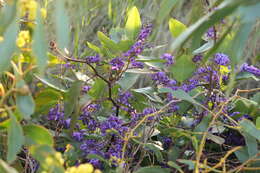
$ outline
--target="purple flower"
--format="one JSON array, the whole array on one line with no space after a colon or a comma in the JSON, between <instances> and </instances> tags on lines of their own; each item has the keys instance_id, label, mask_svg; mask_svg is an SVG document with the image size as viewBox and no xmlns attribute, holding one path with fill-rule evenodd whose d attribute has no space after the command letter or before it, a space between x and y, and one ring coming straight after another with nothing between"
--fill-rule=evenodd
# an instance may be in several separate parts
<instances>
[{"instance_id":1,"label":"purple flower","mask_svg":"<svg viewBox=\"0 0 260 173\"><path fill-rule=\"evenodd\" d=\"M72 136L75 140L80 142L81 141L83 140L84 134L81 132L73 132Z\"/></svg>"},{"instance_id":2,"label":"purple flower","mask_svg":"<svg viewBox=\"0 0 260 173\"><path fill-rule=\"evenodd\" d=\"M84 92L88 92L91 88L91 86L88 86L86 85L82 87L82 91Z\"/></svg>"},{"instance_id":3,"label":"purple flower","mask_svg":"<svg viewBox=\"0 0 260 173\"><path fill-rule=\"evenodd\" d=\"M172 65L174 62L174 56L172 56L172 55L168 53L164 53L160 58L166 60L166 63L164 64L168 65Z\"/></svg>"},{"instance_id":4,"label":"purple flower","mask_svg":"<svg viewBox=\"0 0 260 173\"><path fill-rule=\"evenodd\" d=\"M168 76L167 76L165 72L158 72L151 75L152 80L156 81L157 83L167 85L168 84L170 80Z\"/></svg>"},{"instance_id":5,"label":"purple flower","mask_svg":"<svg viewBox=\"0 0 260 173\"><path fill-rule=\"evenodd\" d=\"M132 61L131 62L132 66L135 68L142 68L140 69L144 68L144 63L143 62L139 62L134 60Z\"/></svg>"},{"instance_id":6,"label":"purple flower","mask_svg":"<svg viewBox=\"0 0 260 173\"><path fill-rule=\"evenodd\" d=\"M228 65L230 62L230 60L228 56L222 53L216 53L214 58L214 62L218 64L219 65Z\"/></svg>"},{"instance_id":7,"label":"purple flower","mask_svg":"<svg viewBox=\"0 0 260 173\"><path fill-rule=\"evenodd\" d=\"M86 57L87 64L88 63L96 63L100 62L100 56L98 54L94 56L90 56Z\"/></svg>"},{"instance_id":8,"label":"purple flower","mask_svg":"<svg viewBox=\"0 0 260 173\"><path fill-rule=\"evenodd\" d=\"M195 55L192 59L192 61L196 63L197 62L202 61L200 60L204 57L201 55Z\"/></svg>"},{"instance_id":9,"label":"purple flower","mask_svg":"<svg viewBox=\"0 0 260 173\"><path fill-rule=\"evenodd\" d=\"M146 24L148 25L144 25L141 30L138 37L138 40L144 41L146 38L147 40L147 38L150 34L152 30L152 25L150 24Z\"/></svg>"},{"instance_id":10,"label":"purple flower","mask_svg":"<svg viewBox=\"0 0 260 173\"><path fill-rule=\"evenodd\" d=\"M215 32L214 27L210 27L207 32L206 35L208 38L214 38L215 36Z\"/></svg>"},{"instance_id":11,"label":"purple flower","mask_svg":"<svg viewBox=\"0 0 260 173\"><path fill-rule=\"evenodd\" d=\"M241 71L243 71L251 73L255 75L256 76L260 76L260 69L258 69L258 68L251 65L250 66L246 63L245 63L241 66L240 70L241 68Z\"/></svg>"},{"instance_id":12,"label":"purple flower","mask_svg":"<svg viewBox=\"0 0 260 173\"><path fill-rule=\"evenodd\" d=\"M122 58L115 58L111 60L109 64L113 67L110 68L113 70L117 70L115 71L120 70L124 67L124 63Z\"/></svg>"}]
</instances>

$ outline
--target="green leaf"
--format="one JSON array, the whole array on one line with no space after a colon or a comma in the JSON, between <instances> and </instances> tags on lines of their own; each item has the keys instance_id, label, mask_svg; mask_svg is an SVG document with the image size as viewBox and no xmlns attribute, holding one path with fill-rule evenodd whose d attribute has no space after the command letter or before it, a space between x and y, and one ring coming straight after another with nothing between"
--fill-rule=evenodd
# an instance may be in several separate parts
<instances>
[{"instance_id":1,"label":"green leaf","mask_svg":"<svg viewBox=\"0 0 260 173\"><path fill-rule=\"evenodd\" d=\"M8 163L12 163L16 158L16 155L20 152L21 148L24 143L24 137L22 128L20 124L17 120L15 116L10 112L9 115L11 120L10 121L10 125L8 128L8 139L7 144L8 148L7 155L7 161Z\"/></svg>"},{"instance_id":2,"label":"green leaf","mask_svg":"<svg viewBox=\"0 0 260 173\"><path fill-rule=\"evenodd\" d=\"M178 165L174 162L173 161L170 161L166 163L173 168L177 169L180 173L184 173L179 165Z\"/></svg>"},{"instance_id":3,"label":"green leaf","mask_svg":"<svg viewBox=\"0 0 260 173\"><path fill-rule=\"evenodd\" d=\"M137 36L141 28L141 20L140 15L138 10L135 6L133 7L129 10L128 15L127 21L125 26L126 32L127 30L127 34L129 38L129 39L134 40Z\"/></svg>"},{"instance_id":4,"label":"green leaf","mask_svg":"<svg viewBox=\"0 0 260 173\"><path fill-rule=\"evenodd\" d=\"M178 159L177 161L184 164L188 165L188 169L191 170L193 170L195 167L195 163L194 162L190 160Z\"/></svg>"},{"instance_id":5,"label":"green leaf","mask_svg":"<svg viewBox=\"0 0 260 173\"><path fill-rule=\"evenodd\" d=\"M82 84L81 81L78 81L74 82L71 86L71 87L66 95L67 96L65 100L64 106L64 110L65 118L66 118L71 115L75 108L76 104L78 101L80 95L81 89Z\"/></svg>"},{"instance_id":6,"label":"green leaf","mask_svg":"<svg viewBox=\"0 0 260 173\"><path fill-rule=\"evenodd\" d=\"M7 163L0 159L0 172L3 173L18 173L15 169L7 164Z\"/></svg>"},{"instance_id":7,"label":"green leaf","mask_svg":"<svg viewBox=\"0 0 260 173\"><path fill-rule=\"evenodd\" d=\"M88 94L95 99L98 99L105 94L105 90L107 85L106 82L101 79L97 79L92 87L89 91Z\"/></svg>"},{"instance_id":8,"label":"green leaf","mask_svg":"<svg viewBox=\"0 0 260 173\"><path fill-rule=\"evenodd\" d=\"M14 20L11 25L7 28L7 30L4 35L4 41L0 42L0 49L1 57L0 70L0 74L6 70L7 70L10 64L10 63L12 56L13 53L16 47L16 43L15 43L18 30L18 26L15 20Z\"/></svg>"},{"instance_id":9,"label":"green leaf","mask_svg":"<svg viewBox=\"0 0 260 173\"><path fill-rule=\"evenodd\" d=\"M242 119L244 120L240 121L240 123L239 123L242 128L242 130L249 134L253 137L257 139L258 140L260 140L260 130L258 130L252 122L246 119Z\"/></svg>"},{"instance_id":10,"label":"green leaf","mask_svg":"<svg viewBox=\"0 0 260 173\"><path fill-rule=\"evenodd\" d=\"M200 47L192 52L194 55L195 55L206 52L207 51L211 49L214 45L214 40L210 40L204 44Z\"/></svg>"},{"instance_id":11,"label":"green leaf","mask_svg":"<svg viewBox=\"0 0 260 173\"><path fill-rule=\"evenodd\" d=\"M181 22L173 18L172 17L169 21L169 27L170 31L173 36L173 37L177 37L186 30L187 27Z\"/></svg>"},{"instance_id":12,"label":"green leaf","mask_svg":"<svg viewBox=\"0 0 260 173\"><path fill-rule=\"evenodd\" d=\"M247 99L242 97L238 99L234 102L235 105L234 110L245 114L248 114L256 116L260 115L258 111L256 111L260 108L259 107L258 103L250 99Z\"/></svg>"},{"instance_id":13,"label":"green leaf","mask_svg":"<svg viewBox=\"0 0 260 173\"><path fill-rule=\"evenodd\" d=\"M111 51L115 53L119 51L117 50L119 50L117 45L114 41L109 38L103 33L99 31L98 31L97 35L100 41L103 45L104 46L110 50Z\"/></svg>"},{"instance_id":14,"label":"green leaf","mask_svg":"<svg viewBox=\"0 0 260 173\"><path fill-rule=\"evenodd\" d=\"M95 45L89 42L87 42L87 46L91 49L98 53L101 53L101 49Z\"/></svg>"},{"instance_id":15,"label":"green leaf","mask_svg":"<svg viewBox=\"0 0 260 173\"><path fill-rule=\"evenodd\" d=\"M212 11L208 13L195 23L188 28L178 37L175 40L172 44L170 48L170 50L175 51L177 51L187 40L193 36L193 43L192 45L195 49L199 44L201 40L201 37L209 27L213 25L236 10L237 7L241 4L246 2L242 0L231 0L229 1L225 1L219 5L219 9L217 10L212 10Z\"/></svg>"},{"instance_id":16,"label":"green leaf","mask_svg":"<svg viewBox=\"0 0 260 173\"><path fill-rule=\"evenodd\" d=\"M36 20L37 25L36 26L34 30L33 40L32 45L34 55L35 54L37 62L38 67L40 71L40 74L43 74L45 67L46 67L48 58L47 53L48 48L47 45L48 45L46 40L46 36L43 23L39 9L38 9L37 13L38 12Z\"/></svg>"},{"instance_id":17,"label":"green leaf","mask_svg":"<svg viewBox=\"0 0 260 173\"><path fill-rule=\"evenodd\" d=\"M26 138L26 144L29 145L39 144L41 145L43 144L52 146L54 145L54 141L51 134L47 129L42 126L31 124L33 125L27 125L23 126L24 134Z\"/></svg>"},{"instance_id":18,"label":"green leaf","mask_svg":"<svg viewBox=\"0 0 260 173\"><path fill-rule=\"evenodd\" d=\"M129 73L125 72L127 73L124 73L123 77L118 81L119 85L121 86L124 91L126 91L132 87L136 82L140 75L139 74Z\"/></svg>"},{"instance_id":19,"label":"green leaf","mask_svg":"<svg viewBox=\"0 0 260 173\"><path fill-rule=\"evenodd\" d=\"M28 94L24 95L17 93L16 96L16 104L18 109L25 119L29 119L32 114L33 114L35 109L35 105L34 100L30 93L30 91ZM20 80L17 84L16 88L19 89L28 88L24 80Z\"/></svg>"},{"instance_id":20,"label":"green leaf","mask_svg":"<svg viewBox=\"0 0 260 173\"><path fill-rule=\"evenodd\" d=\"M256 77L256 76L251 73L247 72L239 72L236 76L236 80L243 80L252 79L256 81L259 81L260 79Z\"/></svg>"},{"instance_id":21,"label":"green leaf","mask_svg":"<svg viewBox=\"0 0 260 173\"><path fill-rule=\"evenodd\" d=\"M159 10L157 15L157 19L156 19L158 24L162 23L165 18L169 15L171 11L174 7L179 1L180 0L165 0L161 1Z\"/></svg>"},{"instance_id":22,"label":"green leaf","mask_svg":"<svg viewBox=\"0 0 260 173\"><path fill-rule=\"evenodd\" d=\"M69 26L69 18L66 12L65 7L65 1L61 0L57 0L55 6L55 22L54 22L56 25L57 43L59 48L63 50L64 48L68 48L69 46L70 31Z\"/></svg>"},{"instance_id":23,"label":"green leaf","mask_svg":"<svg viewBox=\"0 0 260 173\"><path fill-rule=\"evenodd\" d=\"M143 94L149 98L149 99L153 101L162 103L162 101L160 97L156 94L155 90L151 87L146 87L144 88L132 89L132 91Z\"/></svg>"},{"instance_id":24,"label":"green leaf","mask_svg":"<svg viewBox=\"0 0 260 173\"><path fill-rule=\"evenodd\" d=\"M235 151L235 154L237 158L238 158L241 163L242 163L249 159L249 157L248 152L246 147L244 147L239 150Z\"/></svg>"},{"instance_id":25,"label":"green leaf","mask_svg":"<svg viewBox=\"0 0 260 173\"><path fill-rule=\"evenodd\" d=\"M171 71L174 78L178 81L182 82L192 76L193 73L196 68L196 66L192 61L189 55L184 55L182 56L176 60L176 64L175 62L170 68L170 72Z\"/></svg>"},{"instance_id":26,"label":"green leaf","mask_svg":"<svg viewBox=\"0 0 260 173\"><path fill-rule=\"evenodd\" d=\"M57 81L53 79L46 76L45 77L41 77L35 74L34 75L35 77L43 83L52 88L65 93L69 91L64 87Z\"/></svg>"},{"instance_id":27,"label":"green leaf","mask_svg":"<svg viewBox=\"0 0 260 173\"><path fill-rule=\"evenodd\" d=\"M16 97L16 104L18 109L21 113L25 119L29 119L32 114L33 114L35 109L35 105L33 97L30 95L21 95L17 94Z\"/></svg>"},{"instance_id":28,"label":"green leaf","mask_svg":"<svg viewBox=\"0 0 260 173\"><path fill-rule=\"evenodd\" d=\"M244 132L243 135L245 138L245 140L246 144L249 157L252 157L258 153L258 144L256 139L250 135Z\"/></svg>"},{"instance_id":29,"label":"green leaf","mask_svg":"<svg viewBox=\"0 0 260 173\"><path fill-rule=\"evenodd\" d=\"M256 122L256 128L260 130L260 117L257 117Z\"/></svg>"},{"instance_id":30,"label":"green leaf","mask_svg":"<svg viewBox=\"0 0 260 173\"><path fill-rule=\"evenodd\" d=\"M171 172L170 169L166 168L162 168L159 166L146 166L148 167L143 167L139 169L135 172L133 173L169 173Z\"/></svg>"}]
</instances>

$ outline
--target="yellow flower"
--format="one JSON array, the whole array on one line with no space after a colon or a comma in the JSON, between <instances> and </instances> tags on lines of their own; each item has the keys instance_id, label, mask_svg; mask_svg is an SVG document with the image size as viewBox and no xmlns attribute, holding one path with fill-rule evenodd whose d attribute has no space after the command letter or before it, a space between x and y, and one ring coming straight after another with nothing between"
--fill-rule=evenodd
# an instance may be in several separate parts
<instances>
[{"instance_id":1,"label":"yellow flower","mask_svg":"<svg viewBox=\"0 0 260 173\"><path fill-rule=\"evenodd\" d=\"M62 158L62 154L58 152L55 153L55 158L58 160L61 165L65 164L64 163L64 159Z\"/></svg>"},{"instance_id":2,"label":"yellow flower","mask_svg":"<svg viewBox=\"0 0 260 173\"><path fill-rule=\"evenodd\" d=\"M22 47L23 47L28 43L30 42L30 35L29 31L20 31L20 34L19 32L18 37L16 41L17 46L21 48Z\"/></svg>"},{"instance_id":3,"label":"yellow flower","mask_svg":"<svg viewBox=\"0 0 260 173\"><path fill-rule=\"evenodd\" d=\"M64 172L67 173L77 173L77 168L74 166L69 168Z\"/></svg>"},{"instance_id":4,"label":"yellow flower","mask_svg":"<svg viewBox=\"0 0 260 173\"><path fill-rule=\"evenodd\" d=\"M96 173L102 173L102 171L98 169L97 169L93 172Z\"/></svg>"},{"instance_id":5,"label":"yellow flower","mask_svg":"<svg viewBox=\"0 0 260 173\"><path fill-rule=\"evenodd\" d=\"M222 74L226 74L230 72L231 70L226 66L221 65L220 68L220 73Z\"/></svg>"},{"instance_id":6,"label":"yellow flower","mask_svg":"<svg viewBox=\"0 0 260 173\"><path fill-rule=\"evenodd\" d=\"M46 19L47 15L47 10L45 8L41 8L40 10L42 18L45 19Z\"/></svg>"},{"instance_id":7,"label":"yellow flower","mask_svg":"<svg viewBox=\"0 0 260 173\"><path fill-rule=\"evenodd\" d=\"M0 37L0 41L1 43L4 39L1 35Z\"/></svg>"},{"instance_id":8,"label":"yellow flower","mask_svg":"<svg viewBox=\"0 0 260 173\"><path fill-rule=\"evenodd\" d=\"M26 43L24 39L22 38L18 38L16 41L16 45L20 48L25 46Z\"/></svg>"},{"instance_id":9,"label":"yellow flower","mask_svg":"<svg viewBox=\"0 0 260 173\"><path fill-rule=\"evenodd\" d=\"M87 163L85 164L78 165L80 166L77 168L77 173L92 173L94 170L94 168L91 164Z\"/></svg>"},{"instance_id":10,"label":"yellow flower","mask_svg":"<svg viewBox=\"0 0 260 173\"><path fill-rule=\"evenodd\" d=\"M49 156L45 159L46 164L48 165L52 165L53 163L53 158Z\"/></svg>"}]
</instances>

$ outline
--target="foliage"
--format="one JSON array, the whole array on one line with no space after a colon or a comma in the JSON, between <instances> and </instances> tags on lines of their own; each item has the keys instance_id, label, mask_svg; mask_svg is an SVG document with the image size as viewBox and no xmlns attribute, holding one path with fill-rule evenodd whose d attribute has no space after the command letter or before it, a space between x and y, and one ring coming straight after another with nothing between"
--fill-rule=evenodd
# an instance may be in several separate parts
<instances>
[{"instance_id":1,"label":"foliage","mask_svg":"<svg viewBox=\"0 0 260 173\"><path fill-rule=\"evenodd\" d=\"M133 172L137 173L156 172L231 172L256 171L260 169L259 160L260 122L259 67L259 16L257 12L260 2L256 0L233 0L191 1L165 0L161 1L131 0L124 1L114 0L105 1L99 0L72 1L66 0L17 0L9 1L0 1L0 52L1 56L0 71L0 172L12 173L21 172L58 173L98 173L102 172L119 173Z\"/></svg>"}]
</instances>

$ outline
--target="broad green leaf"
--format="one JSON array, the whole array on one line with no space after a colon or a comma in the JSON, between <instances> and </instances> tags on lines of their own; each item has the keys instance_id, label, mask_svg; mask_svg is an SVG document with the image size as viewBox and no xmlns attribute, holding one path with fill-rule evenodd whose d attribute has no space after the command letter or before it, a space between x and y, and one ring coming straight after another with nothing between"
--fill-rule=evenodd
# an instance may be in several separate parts
<instances>
[{"instance_id":1,"label":"broad green leaf","mask_svg":"<svg viewBox=\"0 0 260 173\"><path fill-rule=\"evenodd\" d=\"M45 145L43 144L52 146L54 145L54 141L51 134L47 129L42 126L31 124L33 125L27 125L23 126L24 134L26 138L26 143L27 145L31 145L38 144L43 145Z\"/></svg>"},{"instance_id":2,"label":"broad green leaf","mask_svg":"<svg viewBox=\"0 0 260 173\"><path fill-rule=\"evenodd\" d=\"M244 132L243 135L245 138L245 140L246 144L249 157L252 157L258 153L258 144L256 139L250 135Z\"/></svg>"},{"instance_id":3,"label":"broad green leaf","mask_svg":"<svg viewBox=\"0 0 260 173\"><path fill-rule=\"evenodd\" d=\"M3 7L0 7L1 8L0 13L0 35L4 35L2 34L8 30L9 33L9 30L7 29L11 23L15 21L15 19L17 12L17 1L19 0L15 0L13 1L11 2L13 3L8 3L8 5L4 5ZM5 3L5 1L1 2L4 3Z\"/></svg>"},{"instance_id":4,"label":"broad green leaf","mask_svg":"<svg viewBox=\"0 0 260 173\"><path fill-rule=\"evenodd\" d=\"M149 98L149 99L153 101L162 103L162 101L160 97L156 94L155 90L151 87L146 87L144 88L132 89L132 91L143 94Z\"/></svg>"},{"instance_id":5,"label":"broad green leaf","mask_svg":"<svg viewBox=\"0 0 260 173\"><path fill-rule=\"evenodd\" d=\"M0 159L0 172L3 173L18 173L18 171L17 171L12 167L7 164L7 163Z\"/></svg>"},{"instance_id":6,"label":"broad green leaf","mask_svg":"<svg viewBox=\"0 0 260 173\"><path fill-rule=\"evenodd\" d=\"M95 45L89 42L87 42L87 46L91 49L98 53L101 53L101 49Z\"/></svg>"},{"instance_id":7,"label":"broad green leaf","mask_svg":"<svg viewBox=\"0 0 260 173\"><path fill-rule=\"evenodd\" d=\"M30 92L28 91L29 92L25 95L23 95L19 93L16 94L16 104L19 111L23 116L23 118L28 119L29 119L32 114L33 114L35 109L35 105L33 97L32 97ZM16 88L19 89L28 88L25 82L26 81L20 80L17 84Z\"/></svg>"},{"instance_id":8,"label":"broad green leaf","mask_svg":"<svg viewBox=\"0 0 260 173\"><path fill-rule=\"evenodd\" d=\"M10 64L11 59L14 51L16 47L16 38L18 30L18 26L16 21L14 20L7 29L7 30L4 34L4 41L0 42L0 51L1 57L0 70L0 74L7 70Z\"/></svg>"},{"instance_id":9,"label":"broad green leaf","mask_svg":"<svg viewBox=\"0 0 260 173\"><path fill-rule=\"evenodd\" d=\"M191 170L193 170L195 167L195 163L191 160L178 159L177 161L184 164L188 165L188 169Z\"/></svg>"},{"instance_id":10,"label":"broad green leaf","mask_svg":"<svg viewBox=\"0 0 260 173\"><path fill-rule=\"evenodd\" d=\"M65 1L63 0L56 0L55 9L55 19L56 29L57 39L58 47L63 50L64 48L68 48L69 46L70 31L69 27L69 18L67 13L65 9Z\"/></svg>"},{"instance_id":11,"label":"broad green leaf","mask_svg":"<svg viewBox=\"0 0 260 173\"><path fill-rule=\"evenodd\" d=\"M57 81L54 81L56 80L50 78L46 76L45 77L41 77L35 74L34 75L35 77L43 83L52 88L65 93L69 91L64 87Z\"/></svg>"},{"instance_id":12,"label":"broad green leaf","mask_svg":"<svg viewBox=\"0 0 260 173\"><path fill-rule=\"evenodd\" d=\"M187 27L181 22L176 19L172 18L169 20L169 27L170 31L173 36L174 37L176 38L177 37L186 30Z\"/></svg>"},{"instance_id":13,"label":"broad green leaf","mask_svg":"<svg viewBox=\"0 0 260 173\"><path fill-rule=\"evenodd\" d=\"M118 81L119 85L123 88L122 89L126 91L132 87L136 82L140 75L139 74L129 73L125 72L127 73L124 73L123 77Z\"/></svg>"},{"instance_id":14,"label":"broad green leaf","mask_svg":"<svg viewBox=\"0 0 260 173\"><path fill-rule=\"evenodd\" d=\"M46 46L48 45L46 40L46 36L43 23L39 9L37 12L38 12L36 20L37 25L36 26L34 30L33 40L32 44L33 52L34 53L36 57L37 63L40 73L41 74L43 74L45 68L47 64L48 57L47 56L48 47Z\"/></svg>"},{"instance_id":15,"label":"broad green leaf","mask_svg":"<svg viewBox=\"0 0 260 173\"><path fill-rule=\"evenodd\" d=\"M179 57L174 64L170 67L170 71L172 72L173 78L177 80L178 81L182 82L191 77L196 68L196 67L195 63L192 62L191 57L187 55L182 55L184 56Z\"/></svg>"},{"instance_id":16,"label":"broad green leaf","mask_svg":"<svg viewBox=\"0 0 260 173\"><path fill-rule=\"evenodd\" d=\"M120 51L124 52L130 49L133 44L133 41L129 40L123 40L118 43L117 44L117 45L120 50Z\"/></svg>"},{"instance_id":17,"label":"broad green leaf","mask_svg":"<svg viewBox=\"0 0 260 173\"><path fill-rule=\"evenodd\" d=\"M117 44L109 38L103 33L99 31L98 31L97 35L100 41L103 45L104 46L109 49L109 50L113 52L117 52L118 50Z\"/></svg>"},{"instance_id":18,"label":"broad green leaf","mask_svg":"<svg viewBox=\"0 0 260 173\"><path fill-rule=\"evenodd\" d=\"M88 94L92 97L94 98L92 99L98 99L106 93L106 86L107 86L106 82L101 79L97 79L92 87L89 91Z\"/></svg>"},{"instance_id":19,"label":"broad green leaf","mask_svg":"<svg viewBox=\"0 0 260 173\"><path fill-rule=\"evenodd\" d=\"M235 154L239 161L242 163L249 159L249 157L248 152L246 147L244 147L239 150L235 151Z\"/></svg>"},{"instance_id":20,"label":"broad green leaf","mask_svg":"<svg viewBox=\"0 0 260 173\"><path fill-rule=\"evenodd\" d=\"M156 19L158 24L162 23L167 16L170 16L170 13L171 11L178 2L180 0L163 0L162 2L161 0L160 6L157 17L157 19Z\"/></svg>"},{"instance_id":21,"label":"broad green leaf","mask_svg":"<svg viewBox=\"0 0 260 173\"><path fill-rule=\"evenodd\" d=\"M133 6L135 7L132 7L129 11L127 15L128 16L127 19L126 23L125 28L127 32L127 34L129 38L129 39L134 40L137 36L141 28L141 20L139 12L137 8L137 7Z\"/></svg>"},{"instance_id":22,"label":"broad green leaf","mask_svg":"<svg viewBox=\"0 0 260 173\"><path fill-rule=\"evenodd\" d=\"M244 119L239 123L241 126L243 131L244 131L249 134L253 137L257 139L258 140L260 140L260 130L258 130L252 122L246 119Z\"/></svg>"},{"instance_id":23,"label":"broad green leaf","mask_svg":"<svg viewBox=\"0 0 260 173\"><path fill-rule=\"evenodd\" d=\"M179 165L178 166L175 162L171 161L170 161L166 163L168 164L168 165L173 168L177 169L180 173L184 173Z\"/></svg>"},{"instance_id":24,"label":"broad green leaf","mask_svg":"<svg viewBox=\"0 0 260 173\"><path fill-rule=\"evenodd\" d=\"M57 104L60 99L62 99L62 94L54 89L48 88L42 91L38 94L37 93L35 101L36 107L35 113L36 112L40 112L38 113L49 111L50 108Z\"/></svg>"},{"instance_id":25,"label":"broad green leaf","mask_svg":"<svg viewBox=\"0 0 260 173\"><path fill-rule=\"evenodd\" d=\"M7 144L8 148L7 155L7 161L8 163L12 163L16 158L16 155L20 152L21 148L24 143L24 137L23 130L20 124L17 120L15 116L10 112L9 115L11 120L10 123L8 130L8 139Z\"/></svg>"},{"instance_id":26,"label":"broad green leaf","mask_svg":"<svg viewBox=\"0 0 260 173\"><path fill-rule=\"evenodd\" d=\"M81 90L82 83L80 82L82 81L78 81L74 82L71 86L71 87L66 95L68 96L65 98L64 109L64 113L66 118L71 115L74 110L75 107L78 102Z\"/></svg>"},{"instance_id":27,"label":"broad green leaf","mask_svg":"<svg viewBox=\"0 0 260 173\"><path fill-rule=\"evenodd\" d=\"M259 107L258 103L252 100L241 97L242 98L237 99L234 103L235 105L234 110L242 113L247 114L253 115L255 116L260 115L258 111L256 111L260 108Z\"/></svg>"},{"instance_id":28,"label":"broad green leaf","mask_svg":"<svg viewBox=\"0 0 260 173\"><path fill-rule=\"evenodd\" d=\"M146 166L148 167L143 167L139 169L135 172L133 173L169 173L171 172L170 169L166 168L162 168L159 166Z\"/></svg>"}]
</instances>

